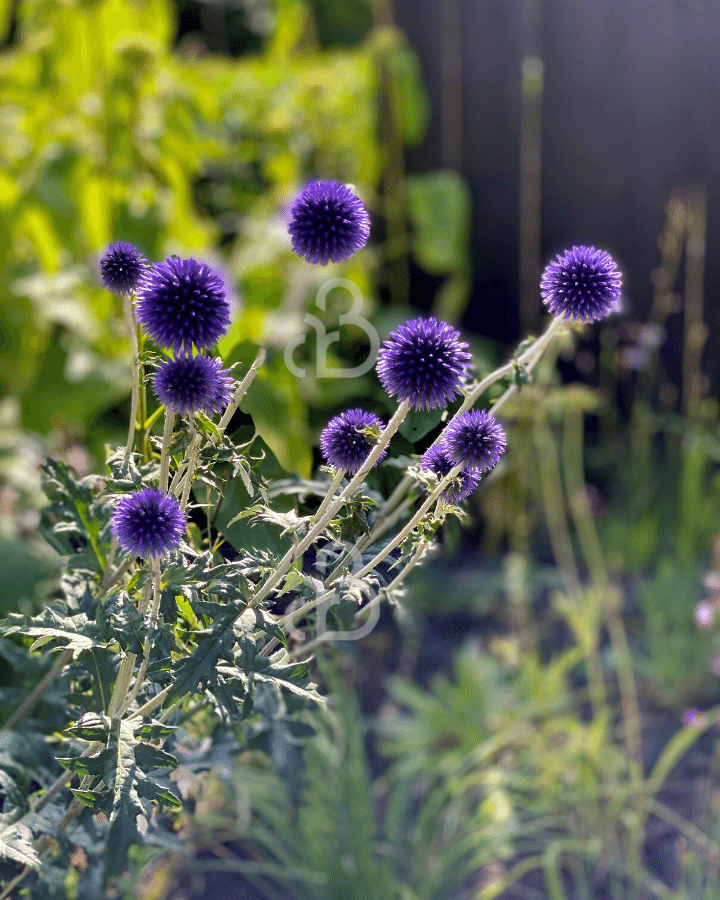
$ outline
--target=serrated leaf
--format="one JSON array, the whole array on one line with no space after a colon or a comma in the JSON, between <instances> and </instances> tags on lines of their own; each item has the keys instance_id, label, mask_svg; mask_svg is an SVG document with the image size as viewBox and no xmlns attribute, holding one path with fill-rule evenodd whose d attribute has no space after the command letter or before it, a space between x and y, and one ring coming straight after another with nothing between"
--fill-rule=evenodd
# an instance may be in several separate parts
<instances>
[{"instance_id":1,"label":"serrated leaf","mask_svg":"<svg viewBox=\"0 0 720 900\"><path fill-rule=\"evenodd\" d=\"M179 797L171 790L167 786L162 786L148 779L144 779L138 786L139 794L147 799L155 802L161 805L168 806L175 809L182 809L182 803Z\"/></svg>"},{"instance_id":2,"label":"serrated leaf","mask_svg":"<svg viewBox=\"0 0 720 900\"><path fill-rule=\"evenodd\" d=\"M110 726L110 720L106 717L98 715L94 713L86 713L79 721L70 726L65 729L66 733L71 736L88 742L103 741L107 738Z\"/></svg>"},{"instance_id":3,"label":"serrated leaf","mask_svg":"<svg viewBox=\"0 0 720 900\"><path fill-rule=\"evenodd\" d=\"M105 776L108 764L114 759L114 751L110 748L105 748L97 754L93 756L64 758L59 756L56 761L66 769L72 772L83 777L88 776Z\"/></svg>"},{"instance_id":4,"label":"serrated leaf","mask_svg":"<svg viewBox=\"0 0 720 900\"><path fill-rule=\"evenodd\" d=\"M144 724L135 731L136 737L144 738L150 741L156 741L174 735L177 730L178 726L172 726L157 722L151 722Z\"/></svg>"},{"instance_id":5,"label":"serrated leaf","mask_svg":"<svg viewBox=\"0 0 720 900\"><path fill-rule=\"evenodd\" d=\"M177 758L163 750L157 748L147 743L137 743L134 748L135 760L140 765L143 770L148 771L159 769L175 769L178 763Z\"/></svg>"},{"instance_id":6,"label":"serrated leaf","mask_svg":"<svg viewBox=\"0 0 720 900\"><path fill-rule=\"evenodd\" d=\"M229 656L234 638L230 625L232 620L228 619L222 619L210 630L205 632L201 635L197 645L190 656L180 662L176 670L176 678L167 699L172 699L182 696L187 693L194 693L203 680L211 678L214 672L215 666L219 658Z\"/></svg>"}]
</instances>

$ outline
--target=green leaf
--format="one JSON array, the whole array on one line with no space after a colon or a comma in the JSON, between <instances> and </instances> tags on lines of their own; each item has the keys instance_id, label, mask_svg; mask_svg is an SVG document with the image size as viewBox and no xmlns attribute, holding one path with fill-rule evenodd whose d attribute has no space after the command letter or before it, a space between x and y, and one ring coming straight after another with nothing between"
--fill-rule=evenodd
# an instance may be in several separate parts
<instances>
[{"instance_id":1,"label":"green leaf","mask_svg":"<svg viewBox=\"0 0 720 900\"><path fill-rule=\"evenodd\" d=\"M399 431L401 435L413 443L419 441L440 424L445 413L445 409L437 409L428 411L414 410L411 409L406 417L400 426Z\"/></svg>"},{"instance_id":2,"label":"green leaf","mask_svg":"<svg viewBox=\"0 0 720 900\"><path fill-rule=\"evenodd\" d=\"M71 736L88 742L103 741L107 738L110 726L110 721L107 717L98 715L94 713L86 713L79 721L65 729L66 733Z\"/></svg>"},{"instance_id":3,"label":"green leaf","mask_svg":"<svg viewBox=\"0 0 720 900\"><path fill-rule=\"evenodd\" d=\"M466 182L457 172L446 170L413 177L407 179L407 193L409 213L413 229L413 252L419 264L427 271L434 274L449 274L466 269L469 264L468 256L470 213L470 196Z\"/></svg>"},{"instance_id":4,"label":"green leaf","mask_svg":"<svg viewBox=\"0 0 720 900\"><path fill-rule=\"evenodd\" d=\"M31 829L19 822L11 825L0 831L0 857L36 870L40 868L40 859L33 845L33 837Z\"/></svg>"},{"instance_id":5,"label":"green leaf","mask_svg":"<svg viewBox=\"0 0 720 900\"><path fill-rule=\"evenodd\" d=\"M105 748L97 754L93 756L85 756L66 758L58 757L57 762L66 769L82 777L89 776L105 776L108 764L112 762L114 758L114 752L112 748Z\"/></svg>"},{"instance_id":6,"label":"green leaf","mask_svg":"<svg viewBox=\"0 0 720 900\"><path fill-rule=\"evenodd\" d=\"M137 743L134 748L135 758L137 762L144 770L149 771L166 768L171 769L175 769L178 763L177 758L170 754L147 743Z\"/></svg>"},{"instance_id":7,"label":"green leaf","mask_svg":"<svg viewBox=\"0 0 720 900\"><path fill-rule=\"evenodd\" d=\"M101 811L104 807L108 792L76 789L71 789L72 794L83 804L94 811Z\"/></svg>"}]
</instances>

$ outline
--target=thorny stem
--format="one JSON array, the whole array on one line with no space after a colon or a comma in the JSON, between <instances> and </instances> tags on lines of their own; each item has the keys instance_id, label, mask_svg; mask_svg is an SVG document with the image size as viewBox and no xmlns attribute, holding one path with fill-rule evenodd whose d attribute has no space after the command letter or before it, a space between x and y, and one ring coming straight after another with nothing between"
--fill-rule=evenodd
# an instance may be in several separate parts
<instances>
[{"instance_id":1,"label":"thorny stem","mask_svg":"<svg viewBox=\"0 0 720 900\"><path fill-rule=\"evenodd\" d=\"M170 445L172 441L175 413L166 407L165 410L164 425L162 441L161 458L159 480L159 488L163 493L167 492L169 469Z\"/></svg>"},{"instance_id":2,"label":"thorny stem","mask_svg":"<svg viewBox=\"0 0 720 900\"><path fill-rule=\"evenodd\" d=\"M132 306L132 294L123 292L122 299L124 316L131 348L133 378L131 390L131 406L128 436L125 452L126 458L131 454L134 442L136 423L138 413L140 386L140 371L139 350L136 324Z\"/></svg>"}]
</instances>

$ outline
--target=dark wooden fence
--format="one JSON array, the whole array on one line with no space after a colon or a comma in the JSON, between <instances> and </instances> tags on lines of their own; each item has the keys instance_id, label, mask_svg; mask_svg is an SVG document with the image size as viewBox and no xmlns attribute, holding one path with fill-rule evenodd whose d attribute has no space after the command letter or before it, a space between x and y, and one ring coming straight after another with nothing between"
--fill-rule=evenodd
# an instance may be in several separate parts
<instances>
[{"instance_id":1,"label":"dark wooden fence","mask_svg":"<svg viewBox=\"0 0 720 900\"><path fill-rule=\"evenodd\" d=\"M703 364L716 393L720 387L720 3L715 0L393 0L395 19L419 53L434 114L424 143L408 152L409 171L422 172L439 167L457 168L468 179L473 199L473 292L464 325L502 340L513 340L538 308L539 298L528 297L540 269L553 254L574 243L591 243L611 251L622 267L630 313L642 320L652 302L651 272L659 265L658 236L665 222L665 206L673 191L698 188L707 195L707 250L704 269L704 318L710 329ZM541 66L544 73L541 94L534 94Z\"/></svg>"}]
</instances>

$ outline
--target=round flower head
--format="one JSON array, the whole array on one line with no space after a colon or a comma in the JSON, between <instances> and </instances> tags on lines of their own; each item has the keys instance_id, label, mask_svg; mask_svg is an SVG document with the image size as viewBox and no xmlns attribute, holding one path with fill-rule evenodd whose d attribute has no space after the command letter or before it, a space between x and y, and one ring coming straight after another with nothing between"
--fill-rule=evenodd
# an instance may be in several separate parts
<instances>
[{"instance_id":1,"label":"round flower head","mask_svg":"<svg viewBox=\"0 0 720 900\"><path fill-rule=\"evenodd\" d=\"M191 415L201 410L207 413L219 413L227 406L232 395L233 380L228 371L223 368L219 359L202 356L188 356L182 355L172 360L165 360L158 369L153 382L154 391L158 399L165 407L181 415Z\"/></svg>"},{"instance_id":2,"label":"round flower head","mask_svg":"<svg viewBox=\"0 0 720 900\"><path fill-rule=\"evenodd\" d=\"M613 259L607 252L584 246L575 246L546 266L540 284L543 301L553 315L562 315L566 318L588 322L599 320L615 309L620 299L621 275Z\"/></svg>"},{"instance_id":3,"label":"round flower head","mask_svg":"<svg viewBox=\"0 0 720 900\"><path fill-rule=\"evenodd\" d=\"M466 372L471 358L468 345L460 339L458 331L446 323L432 318L411 320L400 326L386 341L380 351L377 366L378 375L386 392L400 401L409 401L411 408L427 410L445 405L459 393L461 381Z\"/></svg>"},{"instance_id":4,"label":"round flower head","mask_svg":"<svg viewBox=\"0 0 720 900\"><path fill-rule=\"evenodd\" d=\"M484 471L492 468L506 449L506 435L497 421L485 411L471 410L463 413L448 425L441 438L441 444L455 465L459 465Z\"/></svg>"},{"instance_id":5,"label":"round flower head","mask_svg":"<svg viewBox=\"0 0 720 900\"><path fill-rule=\"evenodd\" d=\"M111 519L111 528L117 539L119 545L132 555L147 558L158 557L179 546L186 527L186 518L175 498L155 488L145 488L138 492L125 496L120 501Z\"/></svg>"},{"instance_id":6,"label":"round flower head","mask_svg":"<svg viewBox=\"0 0 720 900\"><path fill-rule=\"evenodd\" d=\"M372 439L362 431L376 426L382 430L383 424L379 418L373 414L359 409L351 409L331 419L321 434L320 441L321 452L328 463L351 474L355 474L366 460L373 447ZM378 462L386 453L388 448L384 448L378 459Z\"/></svg>"},{"instance_id":7,"label":"round flower head","mask_svg":"<svg viewBox=\"0 0 720 900\"><path fill-rule=\"evenodd\" d=\"M291 221L288 227L295 253L309 262L325 265L330 261L337 262L347 260L353 252L364 246L369 236L370 224L368 213L359 198L346 186L334 181L311 182L296 198L291 210Z\"/></svg>"},{"instance_id":8,"label":"round flower head","mask_svg":"<svg viewBox=\"0 0 720 900\"><path fill-rule=\"evenodd\" d=\"M441 498L451 503L457 503L469 496L478 486L480 482L479 471L470 469L463 469L441 494ZM432 472L440 479L444 477L454 468L454 464L446 449L442 445L434 444L425 452L421 459L421 467Z\"/></svg>"},{"instance_id":9,"label":"round flower head","mask_svg":"<svg viewBox=\"0 0 720 900\"><path fill-rule=\"evenodd\" d=\"M118 242L109 246L102 257L100 263L100 271L103 284L110 291L115 294L131 293L137 286L139 281L148 268L147 262L138 249L129 243Z\"/></svg>"},{"instance_id":10,"label":"round flower head","mask_svg":"<svg viewBox=\"0 0 720 900\"><path fill-rule=\"evenodd\" d=\"M176 353L181 351L190 352L191 346L201 349L213 347L227 330L230 320L230 307L223 278L208 265L195 260L170 257L164 262L155 265L142 279L138 286L136 309L138 320L155 343Z\"/></svg>"}]
</instances>

